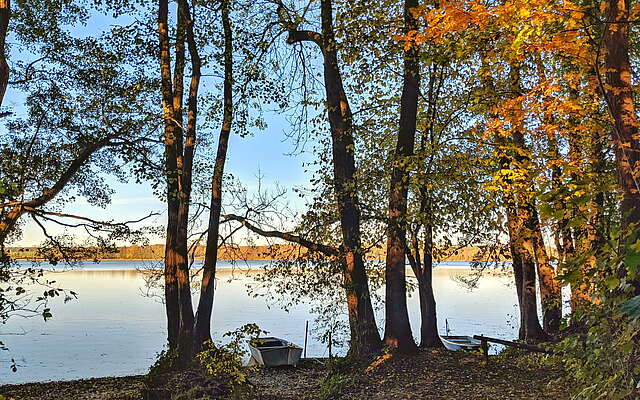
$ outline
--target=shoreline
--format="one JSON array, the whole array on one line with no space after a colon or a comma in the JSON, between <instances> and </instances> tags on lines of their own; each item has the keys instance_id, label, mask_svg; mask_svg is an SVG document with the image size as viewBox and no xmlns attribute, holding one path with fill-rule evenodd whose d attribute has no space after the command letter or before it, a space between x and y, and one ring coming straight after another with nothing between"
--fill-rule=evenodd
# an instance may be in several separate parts
<instances>
[{"instance_id":1,"label":"shoreline","mask_svg":"<svg viewBox=\"0 0 640 400\"><path fill-rule=\"evenodd\" d=\"M249 400L297 400L301 399L318 400L329 394L332 399L356 399L361 398L394 399L401 393L403 398L420 399L425 398L483 400L489 398L497 400L510 399L530 400L548 398L566 400L570 398L568 385L556 385L549 387L548 382L563 377L562 369L543 366L536 357L515 352L506 357L491 355L489 364L485 364L483 355L474 353L438 350L422 350L410 355L382 356L370 364L352 365L349 369L341 372L331 368L331 364L318 359L306 359L301 361L297 368L261 368L247 373L253 389L244 394L242 398ZM49 400L66 398L77 400L138 400L149 387L144 375L118 376L62 381L35 382L13 385L0 385L0 395L19 400ZM335 373L343 384L333 387L327 385L327 377ZM400 375L404 379L385 379Z\"/></svg>"}]
</instances>

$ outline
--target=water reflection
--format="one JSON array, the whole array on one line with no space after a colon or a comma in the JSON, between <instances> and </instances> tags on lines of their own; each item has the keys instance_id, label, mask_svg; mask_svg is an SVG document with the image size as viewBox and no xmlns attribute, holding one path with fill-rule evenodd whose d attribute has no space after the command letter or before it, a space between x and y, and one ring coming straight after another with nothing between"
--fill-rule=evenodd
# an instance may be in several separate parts
<instances>
[{"instance_id":1,"label":"water reflection","mask_svg":"<svg viewBox=\"0 0 640 400\"><path fill-rule=\"evenodd\" d=\"M89 269L47 273L63 287L71 289L78 293L78 299L65 304L59 298L51 304L55 317L44 324L40 318L14 318L0 328L1 339L11 350L0 354L0 382L5 383L67 379L144 373L164 346L166 333L164 307L156 298L143 297L144 273L134 268L140 267L140 262L102 262L98 265L88 264ZM471 272L462 268L467 264L454 263L434 269L434 290L437 302L440 328L444 331L444 318L448 320L455 334L482 334L507 338L515 337L518 321L512 316L517 315L515 291L510 285L511 278L503 276L485 276L476 290L470 291L455 280L458 276L467 276ZM245 324L254 322L272 334L303 344L305 321L314 319L308 304L295 306L286 312L263 299L248 296L246 286L254 282L256 271L264 262L256 262L235 270L228 268L219 270L213 318L213 337L219 340L222 334ZM418 299L415 293L409 296L410 320L417 337L420 325ZM326 346L310 336L307 352L309 356L326 356ZM9 372L10 359L14 357L20 366L17 373ZM381 329L385 325L381 308L378 312L378 324ZM381 288L378 293L382 298L385 292Z\"/></svg>"}]
</instances>

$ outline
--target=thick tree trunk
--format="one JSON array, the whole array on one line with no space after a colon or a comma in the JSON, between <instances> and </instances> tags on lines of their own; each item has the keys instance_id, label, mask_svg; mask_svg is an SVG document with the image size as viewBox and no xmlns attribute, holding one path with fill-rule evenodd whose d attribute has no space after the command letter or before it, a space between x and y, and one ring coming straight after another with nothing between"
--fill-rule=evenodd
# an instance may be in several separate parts
<instances>
[{"instance_id":1,"label":"thick tree trunk","mask_svg":"<svg viewBox=\"0 0 640 400\"><path fill-rule=\"evenodd\" d=\"M516 205L514 198L507 198L507 217L510 245L516 290L518 296L520 316L520 322L519 339L529 341L538 341L546 339L546 335L540 325L537 312L537 301L535 281L536 269L534 254L534 245L532 236L525 225L529 218L527 209Z\"/></svg>"},{"instance_id":2,"label":"thick tree trunk","mask_svg":"<svg viewBox=\"0 0 640 400\"><path fill-rule=\"evenodd\" d=\"M540 325L537 310L536 275L535 231L540 229L532 193L527 190L525 181L517 181L517 191L512 200L515 204L511 205L516 211L515 229L511 232L516 236L509 239L514 242L513 248L518 254L522 269L522 293L521 309L524 325L524 339L528 341L540 341L548 338ZM512 158L517 168L523 171L524 175L529 175L530 159L526 154L527 150L523 133L524 121L519 120L514 122L516 126L512 129L511 138L512 143L516 148L515 153ZM515 96L521 92L520 79L520 66L513 63L510 67L509 88ZM543 242L541 248L545 250Z\"/></svg>"},{"instance_id":3,"label":"thick tree trunk","mask_svg":"<svg viewBox=\"0 0 640 400\"><path fill-rule=\"evenodd\" d=\"M362 284L367 282L367 277L364 268L359 268L357 263L362 263L362 259L358 260L348 258L348 254L345 260L343 276L348 308L351 338L350 343L349 354L357 358L377 353L381 347L381 341L373 313L373 308L369 294L368 283L364 288Z\"/></svg>"},{"instance_id":4,"label":"thick tree trunk","mask_svg":"<svg viewBox=\"0 0 640 400\"><path fill-rule=\"evenodd\" d=\"M548 332L554 332L558 330L560 325L562 301L560 284L556 279L556 273L550 262L546 251L536 207L530 194L522 193L516 196L519 197L518 205L520 218L524 218L521 222L523 228L519 233L526 242L524 249L528 255L521 255L524 278L528 280L529 256L537 272L542 306L544 330ZM523 134L519 131L515 131L512 136L513 141L519 150L515 157L520 164L527 165L531 162L526 154L527 148ZM525 282L523 288L525 288L524 295L527 296L528 282ZM532 282L534 294L535 294L535 277ZM517 80L512 85L519 87ZM531 247L528 246L531 241Z\"/></svg>"},{"instance_id":5,"label":"thick tree trunk","mask_svg":"<svg viewBox=\"0 0 640 400\"><path fill-rule=\"evenodd\" d=\"M386 317L384 341L390 349L405 352L413 351L416 347L409 321L406 296L406 255L405 251L406 235L408 183L410 174L408 159L414 153L418 101L419 81L419 71L418 48L414 43L404 50L404 72L398 136L393 161L389 194L389 221L387 231L386 274L386 290L385 305ZM412 30L416 30L418 24L410 10L418 5L417 0L405 0L404 7L405 34Z\"/></svg>"},{"instance_id":6,"label":"thick tree trunk","mask_svg":"<svg viewBox=\"0 0 640 400\"><path fill-rule=\"evenodd\" d=\"M314 43L321 48L323 56L323 72L332 144L334 187L338 204L338 211L341 225L342 241L341 252L345 258L344 281L352 331L359 334L351 337L350 354L356 357L365 357L381 349L381 342L373 312L365 267L361 252L360 212L358 204L352 116L339 68L335 37L333 29L332 0L321 0L321 33L297 30L294 23L287 21L281 21L289 31L288 44L306 41Z\"/></svg>"},{"instance_id":7,"label":"thick tree trunk","mask_svg":"<svg viewBox=\"0 0 640 400\"><path fill-rule=\"evenodd\" d=\"M339 210L346 265L346 274L348 278L345 282L346 289L353 288L354 294L348 303L351 308L350 314L354 309L358 318L355 329L360 335L351 338L351 353L358 357L379 350L381 342L373 312L366 273L361 251L360 214L357 195L357 183L355 175L355 147L353 138L352 115L343 85L338 65L338 60L333 29L332 0L321 0L322 47L324 56L324 80L328 106L328 113L331 130L334 171L334 183Z\"/></svg>"},{"instance_id":8,"label":"thick tree trunk","mask_svg":"<svg viewBox=\"0 0 640 400\"><path fill-rule=\"evenodd\" d=\"M2 106L5 93L8 86L9 76L9 69L6 54L6 40L10 16L10 0L0 0L0 106Z\"/></svg>"},{"instance_id":9,"label":"thick tree trunk","mask_svg":"<svg viewBox=\"0 0 640 400\"><path fill-rule=\"evenodd\" d=\"M229 12L229 0L223 0L221 7L224 35L224 59L223 116L223 120L218 141L218 145L211 185L211 199L207 238L200 298L197 311L195 332L197 348L200 348L203 343L211 339L210 330L214 296L220 217L222 206L222 185L230 133L232 128L233 116L233 62L232 33Z\"/></svg>"},{"instance_id":10,"label":"thick tree trunk","mask_svg":"<svg viewBox=\"0 0 640 400\"><path fill-rule=\"evenodd\" d=\"M537 302L535 281L536 271L533 236L527 223L531 221L530 208L520 205L513 194L504 192L503 197L507 215L507 224L509 235L509 243L512 256L512 264L517 295L519 304L520 318L519 340L538 341L548 338L540 325L537 313ZM500 162L503 169L509 168L511 157L503 156Z\"/></svg>"},{"instance_id":11,"label":"thick tree trunk","mask_svg":"<svg viewBox=\"0 0 640 400\"><path fill-rule=\"evenodd\" d=\"M629 34L630 26L629 21L630 17L629 0L608 0L606 21L611 21L606 24L603 41L607 88L606 93L607 102L614 121L614 128L612 132L612 139L615 145L616 161L620 191L622 195L620 206L623 230L628 230L625 234L633 240L637 239L637 231L640 220L640 186L638 182L637 170L640 166L640 139L638 135L638 123L633 96L634 91L629 53L630 49ZM640 294L640 277L636 276L629 277L634 288L635 294ZM619 272L619 276L626 276L628 272L623 266Z\"/></svg>"},{"instance_id":12,"label":"thick tree trunk","mask_svg":"<svg viewBox=\"0 0 640 400\"><path fill-rule=\"evenodd\" d=\"M165 302L167 317L168 343L171 350L177 349L180 324L180 310L178 294L177 269L178 260L177 241L178 215L178 197L177 162L176 128L174 122L173 92L171 80L171 65L170 46L168 28L168 0L159 0L158 27L160 47L161 87L162 94L164 125L164 134L163 139L165 147L165 172L167 179L167 221L165 245L165 266L164 270Z\"/></svg>"},{"instance_id":13,"label":"thick tree trunk","mask_svg":"<svg viewBox=\"0 0 640 400\"><path fill-rule=\"evenodd\" d=\"M604 36L604 57L607 83L610 88L606 93L611 113L614 119L615 127L612 132L612 139L615 144L617 168L622 196L621 207L623 226L627 227L640 222L640 195L638 182L634 172L640 160L640 140L637 136L638 124L633 97L632 74L629 56L629 2L625 0L608 0L607 20L612 22L607 24Z\"/></svg>"},{"instance_id":14,"label":"thick tree trunk","mask_svg":"<svg viewBox=\"0 0 640 400\"><path fill-rule=\"evenodd\" d=\"M186 361L192 357L194 320L192 304L188 257L187 235L192 174L196 130L197 96L200 75L198 54L193 33L193 25L188 4L183 0L179 2L177 10L174 71L172 83L170 47L168 24L168 0L159 0L158 27L160 47L161 86L164 122L165 170L167 181L167 206L168 212L165 254L165 299L167 315L169 349L178 351L181 360ZM185 53L185 44L188 40L192 66L192 75L189 91L187 128L183 127L183 112Z\"/></svg>"}]
</instances>

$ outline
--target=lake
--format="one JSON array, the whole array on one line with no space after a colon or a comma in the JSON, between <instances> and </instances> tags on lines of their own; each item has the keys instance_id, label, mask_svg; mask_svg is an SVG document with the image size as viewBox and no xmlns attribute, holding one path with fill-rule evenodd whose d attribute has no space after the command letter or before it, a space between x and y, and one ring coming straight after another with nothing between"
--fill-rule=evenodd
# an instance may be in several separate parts
<instances>
[{"instance_id":1,"label":"lake","mask_svg":"<svg viewBox=\"0 0 640 400\"><path fill-rule=\"evenodd\" d=\"M145 373L165 344L166 332L164 306L159 300L144 295L145 287L144 273L136 269L150 263L131 261L103 261L97 264L84 262L80 269L46 273L62 286L78 292L78 299L65 303L57 299L51 303L53 318L44 323L40 317L32 318L13 317L4 325L0 326L0 339L10 350L0 352L0 384L138 374ZM464 335L482 334L508 339L517 337L518 321L517 299L511 276L487 274L480 279L478 287L471 291L458 281L460 276L467 276L471 273L468 262L441 263L434 271L434 288L437 304L439 329L443 335L446 318L453 334ZM300 345L304 343L305 321L309 321L310 329L314 328L314 316L308 304L295 306L287 311L261 297L255 298L247 294L247 284L254 283L256 275L266 261L254 261L240 264L241 268L231 268L232 263L222 261L218 273L212 328L213 340L221 340L223 334L247 323L256 323L272 335L288 339ZM417 293L413 293L409 298L410 317L414 334L418 336L420 322ZM307 350L307 356L327 356L327 346L310 333ZM11 358L17 360L18 372L10 372ZM378 310L378 327L384 327L383 312ZM380 288L379 294L384 296L384 290ZM193 302L197 305L197 294Z\"/></svg>"}]
</instances>

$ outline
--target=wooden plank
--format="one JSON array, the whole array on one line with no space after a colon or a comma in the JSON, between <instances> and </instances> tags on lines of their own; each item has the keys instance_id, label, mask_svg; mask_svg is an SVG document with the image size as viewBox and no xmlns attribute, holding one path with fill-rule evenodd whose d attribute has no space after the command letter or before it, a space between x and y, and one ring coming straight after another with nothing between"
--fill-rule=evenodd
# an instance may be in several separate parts
<instances>
[{"instance_id":1,"label":"wooden plank","mask_svg":"<svg viewBox=\"0 0 640 400\"><path fill-rule=\"evenodd\" d=\"M491 342L501 344L506 346L510 346L520 348L528 351L549 354L553 353L540 347L527 344L510 341L494 338L488 337L481 335L474 335L473 338L485 342Z\"/></svg>"}]
</instances>

